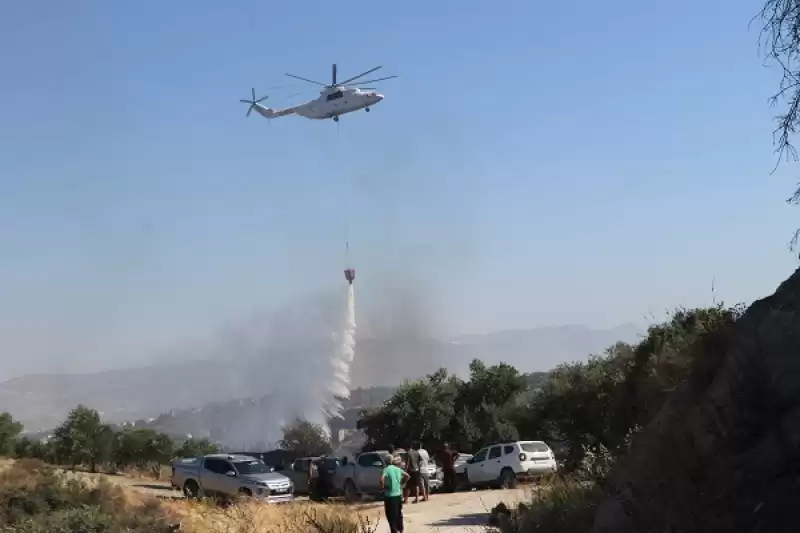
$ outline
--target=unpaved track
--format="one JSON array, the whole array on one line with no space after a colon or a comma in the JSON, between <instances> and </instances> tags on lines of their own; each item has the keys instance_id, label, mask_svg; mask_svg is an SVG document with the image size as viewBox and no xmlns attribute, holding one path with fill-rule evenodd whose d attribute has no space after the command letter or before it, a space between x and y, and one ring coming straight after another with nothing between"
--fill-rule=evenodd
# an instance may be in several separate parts
<instances>
[{"instance_id":1,"label":"unpaved track","mask_svg":"<svg viewBox=\"0 0 800 533\"><path fill-rule=\"evenodd\" d=\"M405 530L411 533L439 531L445 533L480 531L488 524L489 511L500 502L504 502L510 507L520 501L530 501L531 486L517 489L501 490L480 490L447 494L433 494L428 502L411 503L412 499L403 508ZM382 514L377 533L388 533L390 528Z\"/></svg>"},{"instance_id":2,"label":"unpaved track","mask_svg":"<svg viewBox=\"0 0 800 533\"><path fill-rule=\"evenodd\" d=\"M403 507L405 530L411 533L455 533L480 532L488 523L489 511L502 501L511 507L520 501L530 501L535 485L520 488L505 490L490 489L448 494L433 494L428 502L412 504L413 498ZM182 498L181 492L172 490L168 482L133 478L122 476L115 476L83 474L88 477L102 476L112 483L152 496L163 498ZM377 533L389 533L389 528L384 516L382 502L365 503L360 509L372 518L379 518Z\"/></svg>"}]
</instances>

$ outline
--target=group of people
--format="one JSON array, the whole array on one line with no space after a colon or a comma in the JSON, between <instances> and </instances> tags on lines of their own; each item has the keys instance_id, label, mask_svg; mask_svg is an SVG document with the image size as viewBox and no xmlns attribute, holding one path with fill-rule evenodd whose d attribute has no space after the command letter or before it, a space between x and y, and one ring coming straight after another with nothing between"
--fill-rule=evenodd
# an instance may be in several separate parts
<instances>
[{"instance_id":1,"label":"group of people","mask_svg":"<svg viewBox=\"0 0 800 533\"><path fill-rule=\"evenodd\" d=\"M380 485L383 494L386 519L389 524L391 533L403 533L403 505L408 502L409 496L414 495L413 503L429 500L430 494L429 464L431 464L431 457L418 440L409 448L405 462L394 447L390 446L385 468L381 472ZM332 473L326 462L327 457L309 461L308 475L310 498L315 501L324 501L334 494ZM453 492L456 487L455 463L459 454L446 443L438 456L444 476L442 488L444 492Z\"/></svg>"},{"instance_id":2,"label":"group of people","mask_svg":"<svg viewBox=\"0 0 800 533\"><path fill-rule=\"evenodd\" d=\"M404 504L408 502L409 495L413 490L414 498L413 503L418 503L421 493L424 501L429 500L430 490L428 466L431 460L427 451L422 447L420 442L414 442L407 453L407 459L405 463L392 446L390 448L386 466L381 475L380 484L383 492L385 514L391 533L402 533L404 529L402 508ZM455 491L456 477L454 464L459 454L451 449L449 444L445 443L440 456L444 478L444 491L451 492Z\"/></svg>"},{"instance_id":3,"label":"group of people","mask_svg":"<svg viewBox=\"0 0 800 533\"><path fill-rule=\"evenodd\" d=\"M308 475L309 496L312 501L323 502L328 500L335 492L333 477L334 474L326 463L328 458L325 455L320 458L315 460L309 460Z\"/></svg>"}]
</instances>

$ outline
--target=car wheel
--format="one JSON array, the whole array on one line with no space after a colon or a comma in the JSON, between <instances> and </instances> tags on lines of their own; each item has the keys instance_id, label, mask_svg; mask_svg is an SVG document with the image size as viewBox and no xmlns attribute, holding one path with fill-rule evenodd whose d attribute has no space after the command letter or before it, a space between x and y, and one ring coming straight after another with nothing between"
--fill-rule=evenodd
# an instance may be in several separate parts
<instances>
[{"instance_id":1,"label":"car wheel","mask_svg":"<svg viewBox=\"0 0 800 533\"><path fill-rule=\"evenodd\" d=\"M468 472L469 471L465 470L463 475L461 478L461 483L459 483L458 474L456 477L456 490L460 489L469 491L474 485L469 478Z\"/></svg>"},{"instance_id":2,"label":"car wheel","mask_svg":"<svg viewBox=\"0 0 800 533\"><path fill-rule=\"evenodd\" d=\"M352 479L348 479L345 484L344 490L345 494L346 501L355 501L358 497L358 492L355 484Z\"/></svg>"},{"instance_id":3,"label":"car wheel","mask_svg":"<svg viewBox=\"0 0 800 533\"><path fill-rule=\"evenodd\" d=\"M200 496L200 489L197 483L193 480L189 480L184 484L183 491L185 496L189 499L198 499Z\"/></svg>"},{"instance_id":4,"label":"car wheel","mask_svg":"<svg viewBox=\"0 0 800 533\"><path fill-rule=\"evenodd\" d=\"M247 488L240 488L238 492L238 496L243 499L246 498L251 498L253 495L251 490Z\"/></svg>"},{"instance_id":5,"label":"car wheel","mask_svg":"<svg viewBox=\"0 0 800 533\"><path fill-rule=\"evenodd\" d=\"M516 476L511 468L505 467L501 472L499 481L500 487L504 489L508 489L515 488L517 484Z\"/></svg>"}]
</instances>

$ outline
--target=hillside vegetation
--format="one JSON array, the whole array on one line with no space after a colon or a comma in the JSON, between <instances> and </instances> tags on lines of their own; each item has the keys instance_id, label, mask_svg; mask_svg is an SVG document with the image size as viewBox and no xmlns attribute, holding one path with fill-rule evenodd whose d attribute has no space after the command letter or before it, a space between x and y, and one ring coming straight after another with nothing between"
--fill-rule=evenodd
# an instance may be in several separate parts
<instances>
[{"instance_id":1,"label":"hillside vegetation","mask_svg":"<svg viewBox=\"0 0 800 533\"><path fill-rule=\"evenodd\" d=\"M374 533L376 520L340 506L295 505L285 506L260 505L243 502L224 508L205 502L163 501L128 492L101 479L93 483L62 473L35 460L22 460L0 472L0 533L171 533L179 531L186 533L250 533L254 532L273 533L291 531L298 533Z\"/></svg>"},{"instance_id":2,"label":"hillside vegetation","mask_svg":"<svg viewBox=\"0 0 800 533\"><path fill-rule=\"evenodd\" d=\"M649 423L676 389L701 375L718 361L706 347L711 340L728 333L741 317L742 308L717 307L676 311L667 322L651 326L638 344L618 343L585 362L565 364L546 374L524 375L508 364L486 365L477 359L471 363L469 379L462 380L441 369L424 379L403 383L380 407L362 410L358 423L368 437L368 447L404 446L419 438L429 450L438 450L446 440L464 451L472 451L495 440L540 439L550 442L559 451L563 465L561 477L536 494L536 501L518 510L496 510L497 523L510 532L535 519L536 524L550 524L548 531L582 531L591 523L613 465L627 450L632 436ZM37 457L49 462L71 466L83 465L91 470L132 468L156 471L174 456L187 456L213 450L211 443L192 441L178 443L151 429L117 429L102 422L97 412L81 405L75 408L46 444L19 437L21 426L9 415L0 416L0 449L19 457ZM285 446L325 448L320 436L321 429L300 420L286 429Z\"/></svg>"},{"instance_id":3,"label":"hillside vegetation","mask_svg":"<svg viewBox=\"0 0 800 533\"><path fill-rule=\"evenodd\" d=\"M469 379L463 380L442 369L423 380L405 382L382 407L362 411L359 426L369 437L369 447L384 448L391 444L404 446L419 438L429 450L439 450L445 441L464 451L472 451L496 440L541 439L561 446L566 467L573 469L580 465L588 453L601 454L614 453L622 447L631 433L650 421L672 391L689 376L703 356L693 348L704 336L734 323L741 314L742 309L719 306L705 309L679 310L665 323L651 326L639 344L618 343L588 361L561 365L548 374L526 376L510 365L502 364L487 366L477 360L471 362Z\"/></svg>"}]
</instances>

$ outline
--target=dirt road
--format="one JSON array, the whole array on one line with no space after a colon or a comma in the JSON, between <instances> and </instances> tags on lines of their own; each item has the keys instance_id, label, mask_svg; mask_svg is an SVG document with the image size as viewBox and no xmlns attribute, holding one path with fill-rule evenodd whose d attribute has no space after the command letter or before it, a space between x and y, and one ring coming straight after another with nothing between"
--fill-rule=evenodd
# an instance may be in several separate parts
<instances>
[{"instance_id":1,"label":"dirt road","mask_svg":"<svg viewBox=\"0 0 800 533\"><path fill-rule=\"evenodd\" d=\"M493 507L502 501L511 506L519 501L530 500L530 488L504 490L485 490L447 494L434 494L428 502L421 502L417 504L408 504L403 507L405 531L422 532L437 532L448 533L480 531L488 524L489 513ZM385 519L382 515L377 533L387 533L389 529Z\"/></svg>"},{"instance_id":2,"label":"dirt road","mask_svg":"<svg viewBox=\"0 0 800 533\"><path fill-rule=\"evenodd\" d=\"M531 487L510 490L476 490L469 492L460 492L452 494L433 494L428 502L410 503L412 499L404 507L404 521L406 530L416 533L456 533L479 532L488 522L489 511L501 501L511 506L520 501L529 500ZM168 482L151 481L120 476L103 476L111 482L136 491L160 498L182 498L181 493L170 488ZM389 529L384 516L381 502L366 503L360 510L373 518L379 518L377 533L388 533Z\"/></svg>"}]
</instances>

